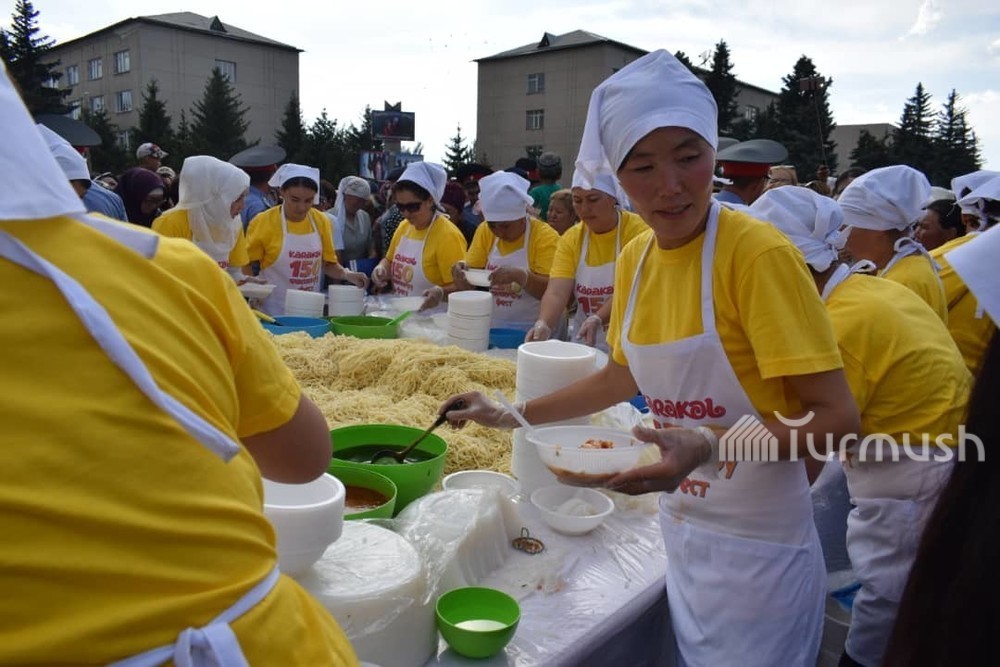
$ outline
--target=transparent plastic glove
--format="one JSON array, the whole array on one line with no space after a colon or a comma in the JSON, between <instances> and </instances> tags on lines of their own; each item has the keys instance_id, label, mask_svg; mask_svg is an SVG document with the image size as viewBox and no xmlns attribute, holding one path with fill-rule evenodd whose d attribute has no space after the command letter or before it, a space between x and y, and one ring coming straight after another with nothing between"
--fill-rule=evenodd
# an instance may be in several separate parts
<instances>
[{"instance_id":1,"label":"transparent plastic glove","mask_svg":"<svg viewBox=\"0 0 1000 667\"><path fill-rule=\"evenodd\" d=\"M551 336L551 328L542 320L537 320L533 327L526 333L525 342L540 341L548 340Z\"/></svg>"},{"instance_id":2,"label":"transparent plastic glove","mask_svg":"<svg viewBox=\"0 0 1000 667\"><path fill-rule=\"evenodd\" d=\"M440 405L438 415L442 414L459 399L465 401L465 408L458 410L451 410L447 412L448 421L453 428L462 428L469 421L493 428L512 429L519 426L517 420L499 404L492 401L480 392L471 392L463 394L451 396ZM519 412L523 413L523 402L514 406Z\"/></svg>"},{"instance_id":3,"label":"transparent plastic glove","mask_svg":"<svg viewBox=\"0 0 1000 667\"><path fill-rule=\"evenodd\" d=\"M459 260L451 267L451 273L453 281L459 289L463 290L471 287L466 278L466 273L468 266L464 260Z\"/></svg>"},{"instance_id":4,"label":"transparent plastic glove","mask_svg":"<svg viewBox=\"0 0 1000 667\"><path fill-rule=\"evenodd\" d=\"M374 268L372 275L372 279L373 285L377 288L384 288L389 282L387 269L381 263Z\"/></svg>"},{"instance_id":5,"label":"transparent plastic glove","mask_svg":"<svg viewBox=\"0 0 1000 667\"><path fill-rule=\"evenodd\" d=\"M656 444L660 451L661 462L628 470L612 478L606 485L609 489L632 495L637 495L657 491L673 492L694 469L712 459L715 454L713 445L706 436L697 430L677 427L655 429L637 425L632 431L634 437L642 441Z\"/></svg>"},{"instance_id":6,"label":"transparent plastic glove","mask_svg":"<svg viewBox=\"0 0 1000 667\"><path fill-rule=\"evenodd\" d=\"M603 323L598 315L592 314L586 318L575 335L576 340L581 340L587 345L592 347L596 345L598 333L603 330Z\"/></svg>"},{"instance_id":7,"label":"transparent plastic glove","mask_svg":"<svg viewBox=\"0 0 1000 667\"><path fill-rule=\"evenodd\" d=\"M500 285L512 285L516 283L523 288L527 284L528 278L528 272L526 269L517 267L504 266L496 269L492 272L490 278L491 286Z\"/></svg>"},{"instance_id":8,"label":"transparent plastic glove","mask_svg":"<svg viewBox=\"0 0 1000 667\"><path fill-rule=\"evenodd\" d=\"M444 298L445 294L443 289L439 286L433 286L422 293L424 300L420 308L421 311L431 309L439 305Z\"/></svg>"},{"instance_id":9,"label":"transparent plastic glove","mask_svg":"<svg viewBox=\"0 0 1000 667\"><path fill-rule=\"evenodd\" d=\"M344 272L344 279L350 282L357 287L363 289L367 289L369 281L367 276L362 272L358 272L345 269Z\"/></svg>"}]
</instances>

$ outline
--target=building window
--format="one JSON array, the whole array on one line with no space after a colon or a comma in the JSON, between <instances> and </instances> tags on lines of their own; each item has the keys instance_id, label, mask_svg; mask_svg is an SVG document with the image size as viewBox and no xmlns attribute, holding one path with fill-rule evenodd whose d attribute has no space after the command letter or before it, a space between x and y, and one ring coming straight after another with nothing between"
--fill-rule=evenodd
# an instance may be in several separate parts
<instances>
[{"instance_id":1,"label":"building window","mask_svg":"<svg viewBox=\"0 0 1000 667\"><path fill-rule=\"evenodd\" d=\"M77 65L72 65L67 67L65 71L66 77L66 82L67 86L73 86L79 84L79 69Z\"/></svg>"},{"instance_id":2,"label":"building window","mask_svg":"<svg viewBox=\"0 0 1000 667\"><path fill-rule=\"evenodd\" d=\"M129 112L132 111L133 107L131 90L116 91L115 97L115 111L119 113Z\"/></svg>"},{"instance_id":3,"label":"building window","mask_svg":"<svg viewBox=\"0 0 1000 667\"><path fill-rule=\"evenodd\" d=\"M527 76L527 94L537 94L545 92L545 77L544 73L534 73Z\"/></svg>"},{"instance_id":4,"label":"building window","mask_svg":"<svg viewBox=\"0 0 1000 667\"><path fill-rule=\"evenodd\" d=\"M539 156L540 157L543 152L543 145L526 145L525 148L525 156L536 161Z\"/></svg>"},{"instance_id":5,"label":"building window","mask_svg":"<svg viewBox=\"0 0 1000 667\"><path fill-rule=\"evenodd\" d=\"M43 81L42 84L43 87L55 89L58 88L58 79L54 76L50 76Z\"/></svg>"},{"instance_id":6,"label":"building window","mask_svg":"<svg viewBox=\"0 0 1000 667\"><path fill-rule=\"evenodd\" d=\"M75 120L81 120L81 104L80 100L73 100L68 102L70 109L67 115L71 118Z\"/></svg>"},{"instance_id":7,"label":"building window","mask_svg":"<svg viewBox=\"0 0 1000 667\"><path fill-rule=\"evenodd\" d=\"M230 83L236 83L236 63L234 62L222 60L215 60L215 68L219 70L222 75L228 79Z\"/></svg>"},{"instance_id":8,"label":"building window","mask_svg":"<svg viewBox=\"0 0 1000 667\"><path fill-rule=\"evenodd\" d=\"M748 105L744 110L743 114L745 119L750 122L755 122L757 119L759 114L759 110L756 106Z\"/></svg>"},{"instance_id":9,"label":"building window","mask_svg":"<svg viewBox=\"0 0 1000 667\"><path fill-rule=\"evenodd\" d=\"M544 110L540 109L535 110L530 110L526 111L526 130L542 130L544 127Z\"/></svg>"},{"instance_id":10,"label":"building window","mask_svg":"<svg viewBox=\"0 0 1000 667\"><path fill-rule=\"evenodd\" d=\"M90 111L95 114L101 112L105 110L105 103L103 94L90 98Z\"/></svg>"},{"instance_id":11,"label":"building window","mask_svg":"<svg viewBox=\"0 0 1000 667\"><path fill-rule=\"evenodd\" d=\"M101 79L103 75L102 60L101 58L90 59L88 63L88 76L89 80L96 80Z\"/></svg>"},{"instance_id":12,"label":"building window","mask_svg":"<svg viewBox=\"0 0 1000 667\"><path fill-rule=\"evenodd\" d=\"M115 74L120 74L130 72L130 55L128 50L125 50L114 53L114 62Z\"/></svg>"},{"instance_id":13,"label":"building window","mask_svg":"<svg viewBox=\"0 0 1000 667\"><path fill-rule=\"evenodd\" d=\"M116 136L117 143L119 147L127 151L131 150L130 143L130 131L119 131Z\"/></svg>"}]
</instances>

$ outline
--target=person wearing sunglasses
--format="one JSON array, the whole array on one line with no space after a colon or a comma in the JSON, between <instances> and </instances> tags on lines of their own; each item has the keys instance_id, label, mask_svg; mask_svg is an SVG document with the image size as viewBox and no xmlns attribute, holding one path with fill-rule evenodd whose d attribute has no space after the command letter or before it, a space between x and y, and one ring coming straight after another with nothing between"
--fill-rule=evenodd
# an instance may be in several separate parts
<instances>
[{"instance_id":1,"label":"person wearing sunglasses","mask_svg":"<svg viewBox=\"0 0 1000 667\"><path fill-rule=\"evenodd\" d=\"M434 309L454 288L450 268L465 255L466 241L460 230L442 213L440 204L447 182L447 173L441 165L427 162L414 162L409 164L393 187L395 206L405 218L394 233L386 255L373 270L372 281L375 287L381 289L391 285L392 293L399 296L421 296L425 298L421 310Z\"/></svg>"}]
</instances>

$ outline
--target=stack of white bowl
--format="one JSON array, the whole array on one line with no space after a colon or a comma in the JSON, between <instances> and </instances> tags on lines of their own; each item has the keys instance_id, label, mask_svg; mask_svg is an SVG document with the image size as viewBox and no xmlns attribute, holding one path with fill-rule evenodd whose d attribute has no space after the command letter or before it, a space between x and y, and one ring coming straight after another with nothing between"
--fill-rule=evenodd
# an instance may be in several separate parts
<instances>
[{"instance_id":1,"label":"stack of white bowl","mask_svg":"<svg viewBox=\"0 0 1000 667\"><path fill-rule=\"evenodd\" d=\"M462 291L450 294L448 301L448 343L475 352L486 352L489 344L489 334L493 305L493 297L489 292L469 291Z\"/></svg>"},{"instance_id":2,"label":"stack of white bowl","mask_svg":"<svg viewBox=\"0 0 1000 667\"><path fill-rule=\"evenodd\" d=\"M362 315L364 310L364 297L365 293L363 289L352 285L329 285L328 290L329 299L328 310L328 315L332 317L339 316L355 316Z\"/></svg>"},{"instance_id":3,"label":"stack of white bowl","mask_svg":"<svg viewBox=\"0 0 1000 667\"><path fill-rule=\"evenodd\" d=\"M597 354L595 349L584 345L556 340L523 343L517 350L516 401L527 401L544 396L567 386L597 371ZM537 488L558 483L556 478L543 463L535 446L527 441L522 428L514 429L511 468L512 475L520 482L523 492L528 495ZM556 423L585 425L590 423L588 415L579 418Z\"/></svg>"},{"instance_id":4,"label":"stack of white bowl","mask_svg":"<svg viewBox=\"0 0 1000 667\"><path fill-rule=\"evenodd\" d=\"M286 316L309 317L318 318L323 316L323 310L325 303L325 299L323 294L318 292L312 292L290 289L286 292L284 313Z\"/></svg>"}]
</instances>

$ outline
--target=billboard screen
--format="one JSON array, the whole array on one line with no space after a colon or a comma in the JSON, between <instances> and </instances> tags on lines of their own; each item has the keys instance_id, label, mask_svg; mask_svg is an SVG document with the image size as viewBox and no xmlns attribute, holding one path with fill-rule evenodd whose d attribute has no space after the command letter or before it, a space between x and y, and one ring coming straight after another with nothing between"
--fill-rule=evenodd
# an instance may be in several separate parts
<instances>
[{"instance_id":1,"label":"billboard screen","mask_svg":"<svg viewBox=\"0 0 1000 667\"><path fill-rule=\"evenodd\" d=\"M415 116L414 112L390 111L372 111L372 136L376 139L406 141L413 141L415 137Z\"/></svg>"}]
</instances>

